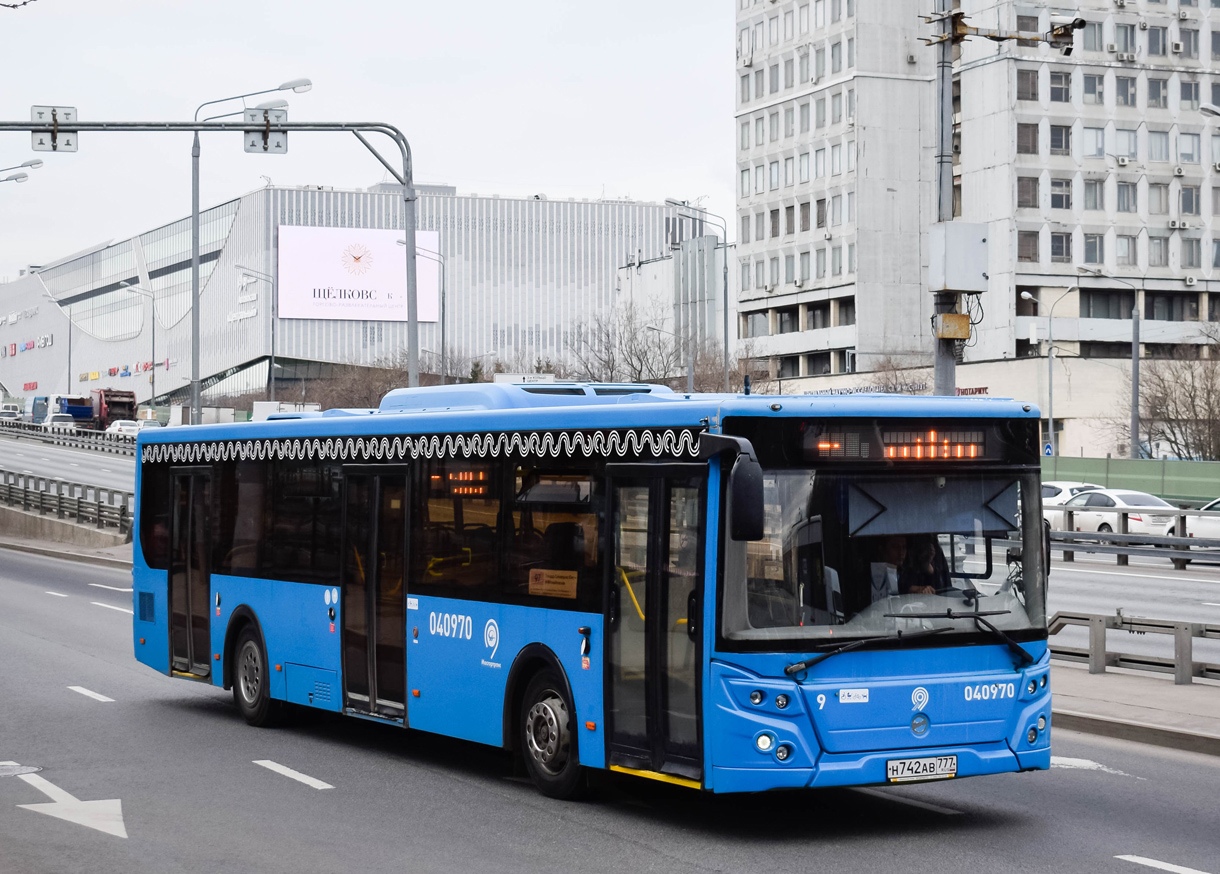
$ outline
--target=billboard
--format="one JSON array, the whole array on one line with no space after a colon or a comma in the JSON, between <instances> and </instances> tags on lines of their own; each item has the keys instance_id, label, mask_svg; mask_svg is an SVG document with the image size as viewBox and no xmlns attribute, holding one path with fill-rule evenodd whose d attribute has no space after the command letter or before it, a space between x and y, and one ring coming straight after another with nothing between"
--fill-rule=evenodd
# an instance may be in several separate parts
<instances>
[{"instance_id":1,"label":"billboard","mask_svg":"<svg viewBox=\"0 0 1220 874\"><path fill-rule=\"evenodd\" d=\"M401 230L284 226L278 227L278 314L280 318L368 321L407 321L405 249L396 242L404 237ZM439 231L416 231L418 321L438 322L440 266L427 252L439 252Z\"/></svg>"}]
</instances>

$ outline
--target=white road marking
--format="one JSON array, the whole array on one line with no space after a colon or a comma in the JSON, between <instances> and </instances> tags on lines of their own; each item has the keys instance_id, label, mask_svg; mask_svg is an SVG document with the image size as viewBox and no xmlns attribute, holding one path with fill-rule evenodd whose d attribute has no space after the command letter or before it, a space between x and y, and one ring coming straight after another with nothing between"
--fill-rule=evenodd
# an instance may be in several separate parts
<instances>
[{"instance_id":1,"label":"white road marking","mask_svg":"<svg viewBox=\"0 0 1220 874\"><path fill-rule=\"evenodd\" d=\"M88 585L113 591L126 593L134 591L132 588L127 588L117 587L94 583L87 584Z\"/></svg>"},{"instance_id":2,"label":"white road marking","mask_svg":"<svg viewBox=\"0 0 1220 874\"><path fill-rule=\"evenodd\" d=\"M102 468L101 470L104 472L112 472L111 469Z\"/></svg>"},{"instance_id":3,"label":"white road marking","mask_svg":"<svg viewBox=\"0 0 1220 874\"><path fill-rule=\"evenodd\" d=\"M37 812L75 823L126 839L127 835L123 820L120 799L82 801L56 786L36 773L17 774L18 779L24 781L52 799L50 803L16 805L20 808Z\"/></svg>"},{"instance_id":4,"label":"white road marking","mask_svg":"<svg viewBox=\"0 0 1220 874\"><path fill-rule=\"evenodd\" d=\"M46 594L64 598L70 597L68 595L61 593L50 591L45 591Z\"/></svg>"},{"instance_id":5,"label":"white road marking","mask_svg":"<svg viewBox=\"0 0 1220 874\"><path fill-rule=\"evenodd\" d=\"M106 604L99 602L90 602L94 605L133 615L133 610L121 607Z\"/></svg>"},{"instance_id":6,"label":"white road marking","mask_svg":"<svg viewBox=\"0 0 1220 874\"><path fill-rule=\"evenodd\" d=\"M1122 776L1132 776L1120 770L1110 768L1092 760L1066 757L1052 756L1051 761L1052 768L1058 768L1074 770L1100 771L1106 773Z\"/></svg>"},{"instance_id":7,"label":"white road marking","mask_svg":"<svg viewBox=\"0 0 1220 874\"><path fill-rule=\"evenodd\" d=\"M78 467L81 466L77 463L70 463L69 462L70 466Z\"/></svg>"},{"instance_id":8,"label":"white road marking","mask_svg":"<svg viewBox=\"0 0 1220 874\"><path fill-rule=\"evenodd\" d=\"M1220 603L1206 602L1201 602L1202 606L1207 606L1220 607Z\"/></svg>"},{"instance_id":9,"label":"white road marking","mask_svg":"<svg viewBox=\"0 0 1220 874\"><path fill-rule=\"evenodd\" d=\"M270 760L253 760L252 764L255 764L319 790L335 788L331 785L299 772Z\"/></svg>"},{"instance_id":10,"label":"white road marking","mask_svg":"<svg viewBox=\"0 0 1220 874\"><path fill-rule=\"evenodd\" d=\"M1070 568L1054 566L1051 572L1069 572L1120 577L1128 577L1136 579L1153 579L1177 582L1191 582L1220 584L1220 578L1207 579L1137 573L1126 573L1078 568Z\"/></svg>"},{"instance_id":11,"label":"white road marking","mask_svg":"<svg viewBox=\"0 0 1220 874\"><path fill-rule=\"evenodd\" d=\"M113 703L114 699L105 696L80 686L69 686L66 688L85 696L101 702Z\"/></svg>"},{"instance_id":12,"label":"white road marking","mask_svg":"<svg viewBox=\"0 0 1220 874\"><path fill-rule=\"evenodd\" d=\"M1200 870L1135 855L1117 855L1115 858L1156 869L1171 872L1175 874L1207 874Z\"/></svg>"},{"instance_id":13,"label":"white road marking","mask_svg":"<svg viewBox=\"0 0 1220 874\"><path fill-rule=\"evenodd\" d=\"M884 790L869 788L854 788L855 792L895 802L946 815L960 815L961 811L926 802L913 799L888 792Z\"/></svg>"}]
</instances>

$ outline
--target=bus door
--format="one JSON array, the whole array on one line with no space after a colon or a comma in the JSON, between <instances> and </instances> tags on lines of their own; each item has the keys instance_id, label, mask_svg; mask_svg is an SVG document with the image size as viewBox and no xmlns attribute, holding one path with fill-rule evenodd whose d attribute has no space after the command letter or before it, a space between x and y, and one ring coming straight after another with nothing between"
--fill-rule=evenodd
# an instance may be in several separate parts
<instances>
[{"instance_id":1,"label":"bus door","mask_svg":"<svg viewBox=\"0 0 1220 874\"><path fill-rule=\"evenodd\" d=\"M341 607L344 702L349 711L405 722L405 598L407 519L407 473L405 468L344 467L345 506Z\"/></svg>"},{"instance_id":2,"label":"bus door","mask_svg":"<svg viewBox=\"0 0 1220 874\"><path fill-rule=\"evenodd\" d=\"M173 672L208 678L211 672L209 542L208 522L211 504L211 473L207 468L179 468L172 471L172 501L170 579L170 617L171 665Z\"/></svg>"},{"instance_id":3,"label":"bus door","mask_svg":"<svg viewBox=\"0 0 1220 874\"><path fill-rule=\"evenodd\" d=\"M677 464L651 467L646 465L609 465L611 501L611 556L607 603L608 737L610 767L660 772L699 782L702 775L700 707L701 610L699 594L703 567L706 466Z\"/></svg>"}]
</instances>

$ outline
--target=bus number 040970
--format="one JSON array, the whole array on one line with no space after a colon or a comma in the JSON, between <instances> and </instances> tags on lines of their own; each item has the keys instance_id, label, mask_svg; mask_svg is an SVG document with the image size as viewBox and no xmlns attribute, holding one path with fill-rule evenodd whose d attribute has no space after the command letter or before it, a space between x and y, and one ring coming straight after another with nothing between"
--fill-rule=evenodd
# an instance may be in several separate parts
<instances>
[{"instance_id":1,"label":"bus number 040970","mask_svg":"<svg viewBox=\"0 0 1220 874\"><path fill-rule=\"evenodd\" d=\"M1015 685L1011 683L996 683L998 684L966 686L964 690L964 696L966 701L1006 698L1015 698Z\"/></svg>"},{"instance_id":2,"label":"bus number 040970","mask_svg":"<svg viewBox=\"0 0 1220 874\"><path fill-rule=\"evenodd\" d=\"M429 614L429 634L458 638L472 639L472 618L468 616L444 613L440 614L433 612Z\"/></svg>"}]
</instances>

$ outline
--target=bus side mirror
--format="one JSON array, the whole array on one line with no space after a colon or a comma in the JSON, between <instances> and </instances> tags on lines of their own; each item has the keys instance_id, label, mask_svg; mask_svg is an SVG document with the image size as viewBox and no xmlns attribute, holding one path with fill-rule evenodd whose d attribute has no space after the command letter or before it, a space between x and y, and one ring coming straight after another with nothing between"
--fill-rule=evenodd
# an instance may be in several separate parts
<instances>
[{"instance_id":1,"label":"bus side mirror","mask_svg":"<svg viewBox=\"0 0 1220 874\"><path fill-rule=\"evenodd\" d=\"M739 455L734 462L729 478L728 496L730 527L730 539L737 541L752 541L764 539L763 481L761 466L757 461L744 455Z\"/></svg>"}]
</instances>

